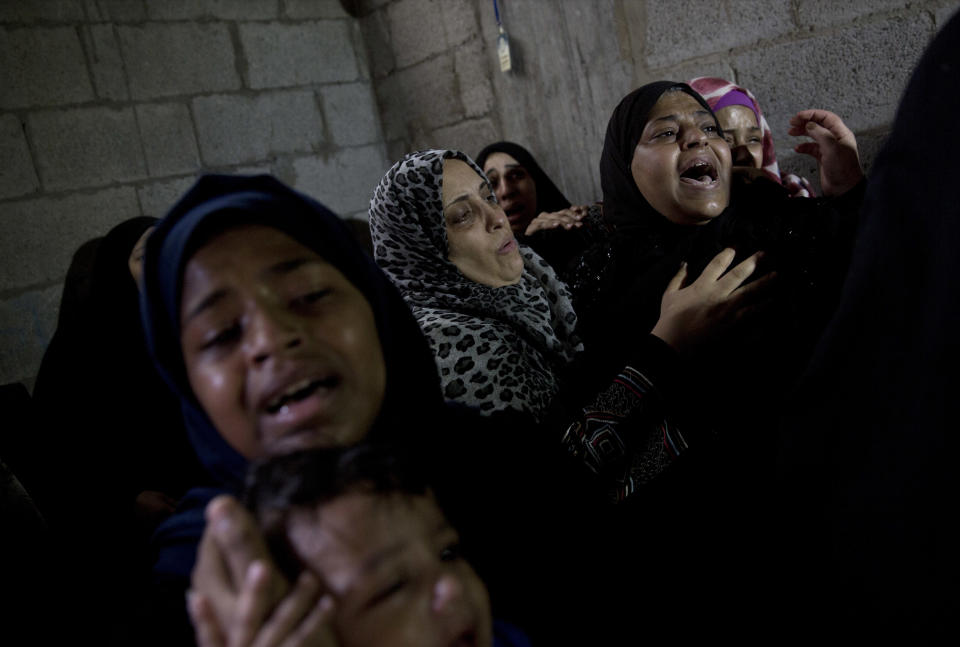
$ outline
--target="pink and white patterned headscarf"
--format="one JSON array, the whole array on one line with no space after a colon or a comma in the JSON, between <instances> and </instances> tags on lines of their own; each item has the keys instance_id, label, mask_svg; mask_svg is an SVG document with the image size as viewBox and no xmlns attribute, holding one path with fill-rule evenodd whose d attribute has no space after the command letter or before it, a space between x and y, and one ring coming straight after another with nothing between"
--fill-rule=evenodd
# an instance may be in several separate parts
<instances>
[{"instance_id":1,"label":"pink and white patterned headscarf","mask_svg":"<svg viewBox=\"0 0 960 647\"><path fill-rule=\"evenodd\" d=\"M757 117L758 122L762 132L762 169L778 182L782 182L776 158L771 130L763 114L755 97L750 91L724 79L712 77L699 77L689 81L688 84L703 97L714 112L728 105L745 105L753 110ZM729 101L723 101L732 93L738 93L745 96L753 105L748 104L732 97Z\"/></svg>"}]
</instances>

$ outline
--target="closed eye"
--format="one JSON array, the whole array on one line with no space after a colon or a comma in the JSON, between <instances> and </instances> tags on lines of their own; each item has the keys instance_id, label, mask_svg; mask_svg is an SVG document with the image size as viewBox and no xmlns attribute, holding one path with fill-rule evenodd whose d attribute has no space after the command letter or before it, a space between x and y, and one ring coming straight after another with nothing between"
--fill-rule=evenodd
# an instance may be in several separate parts
<instances>
[{"instance_id":1,"label":"closed eye","mask_svg":"<svg viewBox=\"0 0 960 647\"><path fill-rule=\"evenodd\" d=\"M291 305L294 306L309 306L321 300L331 292L330 288L329 289L315 290L300 296L292 300Z\"/></svg>"},{"instance_id":2,"label":"closed eye","mask_svg":"<svg viewBox=\"0 0 960 647\"><path fill-rule=\"evenodd\" d=\"M459 212L452 213L447 216L447 221L449 225L460 225L466 223L470 219L471 215L470 209Z\"/></svg>"},{"instance_id":3,"label":"closed eye","mask_svg":"<svg viewBox=\"0 0 960 647\"><path fill-rule=\"evenodd\" d=\"M202 349L205 350L223 347L228 345L239 339L241 335L241 327L238 322L234 322L233 324L216 332L202 344Z\"/></svg>"}]
</instances>

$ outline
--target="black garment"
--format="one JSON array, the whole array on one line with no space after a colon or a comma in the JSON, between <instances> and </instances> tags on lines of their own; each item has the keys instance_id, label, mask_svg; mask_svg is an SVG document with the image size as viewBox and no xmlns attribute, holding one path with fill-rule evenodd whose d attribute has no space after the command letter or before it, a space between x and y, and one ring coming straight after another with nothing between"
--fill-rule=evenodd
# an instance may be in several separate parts
<instances>
[{"instance_id":1,"label":"black garment","mask_svg":"<svg viewBox=\"0 0 960 647\"><path fill-rule=\"evenodd\" d=\"M774 428L783 404L835 304L855 230L862 185L833 200L789 200L782 188L770 182L733 183L730 206L706 225L675 225L652 208L635 184L629 164L650 112L664 92L673 89L689 94L708 110L702 99L682 83L660 82L645 86L625 97L611 117L600 165L604 197L604 218L612 229L607 239L592 246L561 274L569 280L586 348L610 357L620 356L656 325L664 289L685 260L688 264L688 282L692 282L715 255L728 246L737 250L736 263L757 251L766 252L759 274L774 270L779 274L767 310L712 346L675 366L674 391L660 394L679 427L711 442L696 443L665 476L628 504L634 516L624 515L622 533L632 539L638 551L677 555L674 563L649 566L641 560L624 563L625 576L655 582L665 597L652 601L650 611L684 628L687 640L736 630L745 605L759 621L748 628L753 639L774 621L781 572L789 561L771 541L770 512L778 504L772 496L776 450ZM683 625L690 615L700 618L698 627ZM731 588L744 593L732 598Z\"/></svg>"},{"instance_id":2,"label":"black garment","mask_svg":"<svg viewBox=\"0 0 960 647\"><path fill-rule=\"evenodd\" d=\"M800 535L807 546L797 573L807 599L819 602L804 620L813 632L836 626L859 639L906 637L914 644L936 643L953 634L960 605L957 584L960 577L960 534L955 512L958 495L958 423L960 300L957 286L960 279L960 205L952 179L960 165L950 150L960 139L951 124L960 106L960 19L955 15L927 49L904 92L889 138L874 164L866 193L861 224L838 310L820 341L816 353L784 419L781 443L785 487L793 513L785 537ZM943 129L935 145L917 135L917 127Z\"/></svg>"},{"instance_id":3,"label":"black garment","mask_svg":"<svg viewBox=\"0 0 960 647\"><path fill-rule=\"evenodd\" d=\"M161 492L176 501L202 474L187 440L178 403L158 376L146 351L140 320L138 291L127 262L139 237L157 222L155 218L134 218L115 226L97 245L89 276L73 267L64 290L64 312L38 372L33 401L40 423L31 430L42 437L31 444L43 450L33 457L37 473L35 499L49 523L56 558L63 556L65 579L90 583L71 607L83 632L100 623L95 613L106 596L116 598L115 613L123 617L137 589L145 584L149 571L148 538L165 513L161 507L146 515L147 508L136 504L138 495L147 491ZM75 263L89 262L89 256L77 252ZM117 590L132 592L117 598Z\"/></svg>"}]
</instances>

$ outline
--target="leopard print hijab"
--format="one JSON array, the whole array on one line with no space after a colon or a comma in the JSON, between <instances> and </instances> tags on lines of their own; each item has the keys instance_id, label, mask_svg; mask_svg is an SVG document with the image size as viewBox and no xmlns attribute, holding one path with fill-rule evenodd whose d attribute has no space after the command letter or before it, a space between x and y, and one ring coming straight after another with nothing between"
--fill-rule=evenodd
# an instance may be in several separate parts
<instances>
[{"instance_id":1,"label":"leopard print hijab","mask_svg":"<svg viewBox=\"0 0 960 647\"><path fill-rule=\"evenodd\" d=\"M484 414L505 410L521 411L539 418L558 392L558 372L583 348L575 334L577 320L567 288L556 276L552 268L528 247L519 247L525 265L520 282L495 289L468 279L447 259L448 249L441 194L443 160L460 158L484 178L482 170L461 151L431 150L407 155L387 172L374 193L368 213L376 261L400 290L420 324L436 356L446 399L477 407Z\"/></svg>"}]
</instances>

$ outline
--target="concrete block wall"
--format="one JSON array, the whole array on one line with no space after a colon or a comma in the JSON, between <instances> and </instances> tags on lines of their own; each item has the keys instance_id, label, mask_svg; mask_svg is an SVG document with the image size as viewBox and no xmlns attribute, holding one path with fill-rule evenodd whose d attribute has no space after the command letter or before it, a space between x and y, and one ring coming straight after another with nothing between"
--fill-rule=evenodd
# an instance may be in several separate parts
<instances>
[{"instance_id":1,"label":"concrete block wall","mask_svg":"<svg viewBox=\"0 0 960 647\"><path fill-rule=\"evenodd\" d=\"M932 36L960 6L958 0L590 0L499 0L502 19L511 41L515 70L508 74L500 73L496 50L497 28L490 0L382 0L364 3L361 21L391 160L407 151L428 146L461 148L473 155L488 142L507 138L528 146L571 200L585 203L602 197L597 167L607 120L620 98L635 87L657 79L685 80L700 75L724 76L755 92L773 129L782 168L815 178L815 163L792 152L797 140L786 135L788 118L803 107L823 107L839 113L856 132L867 168L882 144L909 73Z\"/></svg>"},{"instance_id":2,"label":"concrete block wall","mask_svg":"<svg viewBox=\"0 0 960 647\"><path fill-rule=\"evenodd\" d=\"M385 143L359 22L348 14L338 0L1 0L0 5L0 384L19 380L31 386L43 352L55 328L63 279L74 251L87 239L105 234L115 224L138 215L162 216L201 172L270 173L315 196L342 215L365 217L370 194L388 166Z\"/></svg>"},{"instance_id":3,"label":"concrete block wall","mask_svg":"<svg viewBox=\"0 0 960 647\"><path fill-rule=\"evenodd\" d=\"M903 86L924 47L960 4L948 0L500 0L501 13L512 44L514 71L501 74L496 52L497 29L490 0L156 0L0 0L0 383L19 380L30 384L55 323L59 290L72 253L82 242L137 214L161 216L201 171L271 172L344 214L364 216L369 196L384 170L408 151L430 147L458 148L474 155L487 143L506 138L528 146L572 201L587 203L602 197L597 167L608 116L624 93L650 80L712 75L733 79L757 93L774 131L782 168L814 177L813 164L791 152L795 142L785 134L788 117L806 106L826 107L840 113L856 132L867 167L887 134Z\"/></svg>"}]
</instances>

